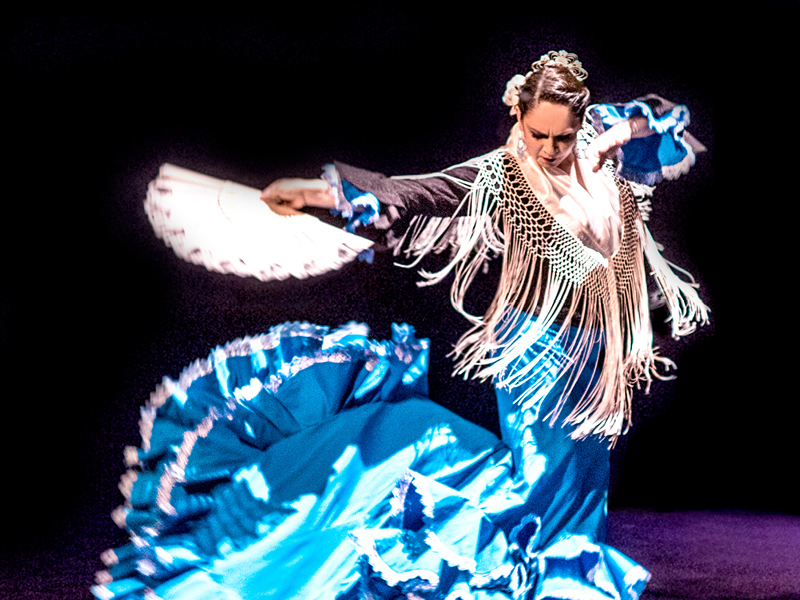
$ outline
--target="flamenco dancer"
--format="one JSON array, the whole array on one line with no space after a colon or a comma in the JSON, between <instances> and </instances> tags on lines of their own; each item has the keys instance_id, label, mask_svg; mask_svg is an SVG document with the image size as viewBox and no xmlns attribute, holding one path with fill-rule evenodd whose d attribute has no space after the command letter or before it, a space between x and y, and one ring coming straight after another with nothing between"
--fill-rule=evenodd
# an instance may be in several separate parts
<instances>
[{"instance_id":1,"label":"flamenco dancer","mask_svg":"<svg viewBox=\"0 0 800 600\"><path fill-rule=\"evenodd\" d=\"M448 248L452 260L438 273L422 273L428 284L453 274L452 303L471 323L454 350L455 374L490 380L497 391L501 438L441 407L426 397L427 340L416 338L410 325L395 325L392 341L371 340L366 326L354 323L335 329L304 323L283 323L262 335L235 340L187 368L176 382L166 378L142 412L142 447L127 451L128 472L120 485L127 500L113 518L131 534L130 545L107 552L93 592L98 598L225 599L283 598L370 599L637 598L650 576L644 568L605 543L610 446L628 427L632 386L647 385L673 365L653 350L646 272L652 274L671 316L672 335L682 337L707 320L708 312L691 281L680 280L659 253L640 211L655 183L684 174L702 147L686 130L688 109L654 96L620 105L590 105L585 71L575 55L554 50L509 82L503 100L517 120L504 147L443 171L423 176L387 177L339 163L326 166L320 180L281 179L266 188L260 197L278 213L312 206L335 208L361 227L372 227L397 254L414 260ZM494 300L484 316L471 315L464 309L464 296L484 262L502 255L502 274Z\"/></svg>"}]
</instances>

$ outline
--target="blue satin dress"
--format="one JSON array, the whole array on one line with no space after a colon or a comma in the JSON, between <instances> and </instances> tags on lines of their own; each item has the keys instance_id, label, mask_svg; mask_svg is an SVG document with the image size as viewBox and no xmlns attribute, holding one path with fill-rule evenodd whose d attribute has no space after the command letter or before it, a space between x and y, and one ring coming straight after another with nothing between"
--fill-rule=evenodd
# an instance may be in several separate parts
<instances>
[{"instance_id":1,"label":"blue satin dress","mask_svg":"<svg viewBox=\"0 0 800 600\"><path fill-rule=\"evenodd\" d=\"M366 326L353 323L335 330L306 323L284 323L259 336L237 340L188 367L177 381L165 379L143 413L143 447L127 453L131 469L121 484L127 500L114 517L131 533L131 544L103 555L108 567L92 591L102 599L151 598L191 600L294 599L397 599L637 598L650 575L616 550L604 544L609 461L607 439L571 440L568 430L543 419L560 391L556 368L542 370L551 391L539 405L515 402L518 390L497 390L503 439L437 405L427 397L428 340L417 339L410 325L395 325L392 341L371 340Z\"/></svg>"},{"instance_id":2,"label":"blue satin dress","mask_svg":"<svg viewBox=\"0 0 800 600\"><path fill-rule=\"evenodd\" d=\"M524 388L496 389L502 439L429 400L426 379L429 341L416 338L410 325L395 326L392 341L371 340L366 326L353 323L334 330L306 323L283 323L263 335L235 340L188 367L176 382L165 378L142 413L143 446L125 453L131 468L120 485L127 501L113 516L131 535L131 544L103 554L107 569L99 573L94 595L105 600L401 599L472 600L631 600L638 597L650 576L643 568L604 542L609 474L608 440L596 437L573 441L570 428L547 418L564 391L565 352L546 335L511 368L523 368L536 358L536 402L529 400ZM598 133L631 116L646 116L652 135L623 146L619 175L647 186L687 171L702 146L684 130L690 118L687 108L652 95L627 104L590 106L589 114ZM365 189L342 179L354 226L379 215L378 198L369 194L374 175L361 175ZM415 203L448 204L448 179L432 178L414 189ZM602 348L598 345L560 412L567 415L591 382ZM459 204L464 192L459 186L449 213ZM383 178L375 186L385 194L392 192Z\"/></svg>"}]
</instances>

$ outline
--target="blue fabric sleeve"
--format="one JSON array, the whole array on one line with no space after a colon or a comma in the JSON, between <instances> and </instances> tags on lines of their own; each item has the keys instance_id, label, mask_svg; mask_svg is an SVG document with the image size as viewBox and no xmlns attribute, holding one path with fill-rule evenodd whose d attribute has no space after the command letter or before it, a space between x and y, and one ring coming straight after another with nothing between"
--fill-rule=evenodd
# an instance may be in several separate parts
<instances>
[{"instance_id":1,"label":"blue fabric sleeve","mask_svg":"<svg viewBox=\"0 0 800 600\"><path fill-rule=\"evenodd\" d=\"M665 178L674 179L687 172L695 161L695 155L691 146L684 137L685 129L691 120L687 106L675 104L654 95L650 95L624 104L600 104L590 107L590 115L595 129L599 132L603 132L620 122L636 116L647 117L649 128L655 133L646 137L632 139L620 149L618 175L627 180L647 185L653 185Z\"/></svg>"}]
</instances>

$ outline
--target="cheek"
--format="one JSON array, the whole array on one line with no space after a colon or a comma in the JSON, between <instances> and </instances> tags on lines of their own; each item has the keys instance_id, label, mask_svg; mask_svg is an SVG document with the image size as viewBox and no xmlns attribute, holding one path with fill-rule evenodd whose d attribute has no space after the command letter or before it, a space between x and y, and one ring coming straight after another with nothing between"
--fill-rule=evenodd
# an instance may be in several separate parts
<instances>
[{"instance_id":1,"label":"cheek","mask_svg":"<svg viewBox=\"0 0 800 600\"><path fill-rule=\"evenodd\" d=\"M575 138L571 140L566 142L562 142L559 149L561 154L567 155L572 153L577 141Z\"/></svg>"},{"instance_id":2,"label":"cheek","mask_svg":"<svg viewBox=\"0 0 800 600\"><path fill-rule=\"evenodd\" d=\"M537 156L542 146L542 142L536 139L529 135L525 136L525 142L528 153L532 156Z\"/></svg>"}]
</instances>

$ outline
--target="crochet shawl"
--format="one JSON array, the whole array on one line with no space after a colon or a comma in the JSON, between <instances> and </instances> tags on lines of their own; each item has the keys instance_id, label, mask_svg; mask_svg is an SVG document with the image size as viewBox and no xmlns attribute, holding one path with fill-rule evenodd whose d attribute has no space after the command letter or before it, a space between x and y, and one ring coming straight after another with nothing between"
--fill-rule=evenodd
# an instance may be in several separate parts
<instances>
[{"instance_id":1,"label":"crochet shawl","mask_svg":"<svg viewBox=\"0 0 800 600\"><path fill-rule=\"evenodd\" d=\"M649 313L649 302L645 274L645 257L669 310L674 338L692 333L697 322L707 323L708 309L697 294L695 282L681 280L660 253L642 218L629 183L613 175L620 195L621 245L609 260L583 244L576 235L560 224L536 196L511 138L506 146L466 163L479 170L473 183L461 182L469 189L458 212L467 216L448 220L436 219L421 223L402 240L408 256L420 257L448 246L454 250L450 262L437 273L422 271L422 286L437 283L451 272L455 275L450 294L453 306L473 324L454 347L455 375L483 379L492 378L497 387L525 387L518 402L539 404L551 388L552 378L567 378L555 408L546 415L554 424L584 368L595 369L594 383L584 390L564 422L574 425L573 439L595 434L611 437L611 444L629 428L632 389L643 385L648 392L653 378L668 379L657 367L668 370L675 364L655 352ZM468 288L486 260L502 252L502 276L494 299L484 316L471 315L463 307ZM593 345L604 344L599 365L587 364ZM536 343L547 349L532 357L526 352ZM578 326L578 335L567 336L572 326Z\"/></svg>"}]
</instances>

